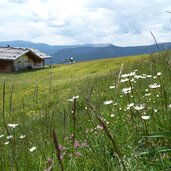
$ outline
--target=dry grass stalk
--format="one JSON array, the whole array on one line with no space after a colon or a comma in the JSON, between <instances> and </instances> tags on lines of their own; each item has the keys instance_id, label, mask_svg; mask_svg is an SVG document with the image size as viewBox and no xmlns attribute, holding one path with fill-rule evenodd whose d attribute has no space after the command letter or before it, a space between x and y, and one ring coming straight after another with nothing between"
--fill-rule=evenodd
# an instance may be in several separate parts
<instances>
[{"instance_id":1,"label":"dry grass stalk","mask_svg":"<svg viewBox=\"0 0 171 171\"><path fill-rule=\"evenodd\" d=\"M73 150L74 148L75 141L76 129L76 99L74 99L73 109L72 110L73 124Z\"/></svg>"},{"instance_id":2,"label":"dry grass stalk","mask_svg":"<svg viewBox=\"0 0 171 171\"><path fill-rule=\"evenodd\" d=\"M64 171L64 168L61 157L61 151L60 150L58 141L55 130L53 128L52 135L53 142L55 146L56 154L58 161L60 165L61 171Z\"/></svg>"},{"instance_id":3,"label":"dry grass stalk","mask_svg":"<svg viewBox=\"0 0 171 171\"><path fill-rule=\"evenodd\" d=\"M47 171L52 171L53 169L53 163L51 158L48 158L47 164L48 162L48 168L44 170Z\"/></svg>"},{"instance_id":4,"label":"dry grass stalk","mask_svg":"<svg viewBox=\"0 0 171 171\"><path fill-rule=\"evenodd\" d=\"M116 93L118 88L120 78L122 74L124 64L123 62L120 68L119 74L117 79L116 88Z\"/></svg>"},{"instance_id":5,"label":"dry grass stalk","mask_svg":"<svg viewBox=\"0 0 171 171\"><path fill-rule=\"evenodd\" d=\"M13 82L10 95L9 105L10 113L12 109L12 100L14 89L14 84Z\"/></svg>"},{"instance_id":6,"label":"dry grass stalk","mask_svg":"<svg viewBox=\"0 0 171 171\"><path fill-rule=\"evenodd\" d=\"M94 112L97 119L102 126L107 136L112 143L114 148L114 151L117 155L118 156L123 168L123 170L127 171L127 169L123 161L123 156L118 147L116 141L114 137L110 132L107 127L105 123L101 118L102 118L100 113L96 112L98 111L96 110L95 109L90 103L89 105L90 107L93 111Z\"/></svg>"}]
</instances>

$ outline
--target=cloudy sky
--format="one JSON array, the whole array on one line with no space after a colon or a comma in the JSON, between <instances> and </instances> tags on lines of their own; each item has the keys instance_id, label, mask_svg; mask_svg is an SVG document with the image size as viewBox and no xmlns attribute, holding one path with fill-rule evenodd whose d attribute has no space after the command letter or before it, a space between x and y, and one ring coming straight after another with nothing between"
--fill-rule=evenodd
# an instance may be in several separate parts
<instances>
[{"instance_id":1,"label":"cloudy sky","mask_svg":"<svg viewBox=\"0 0 171 171\"><path fill-rule=\"evenodd\" d=\"M142 45L155 43L149 31L152 31L158 42L164 42L171 41L171 15L165 11L171 11L171 0L0 0L0 41L15 40L26 40L35 42L39 42L51 44L58 44L63 45L93 43L112 43L115 45L123 46Z\"/></svg>"}]
</instances>

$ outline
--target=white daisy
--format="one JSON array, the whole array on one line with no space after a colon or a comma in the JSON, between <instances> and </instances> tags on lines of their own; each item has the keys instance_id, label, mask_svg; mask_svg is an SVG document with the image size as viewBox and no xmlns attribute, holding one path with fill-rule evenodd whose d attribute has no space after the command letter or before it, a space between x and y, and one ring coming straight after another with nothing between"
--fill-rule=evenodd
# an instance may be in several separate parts
<instances>
[{"instance_id":1,"label":"white daisy","mask_svg":"<svg viewBox=\"0 0 171 171\"><path fill-rule=\"evenodd\" d=\"M116 87L114 86L110 86L110 89L114 89Z\"/></svg>"},{"instance_id":2,"label":"white daisy","mask_svg":"<svg viewBox=\"0 0 171 171\"><path fill-rule=\"evenodd\" d=\"M146 96L146 97L151 95L151 93L148 93L144 95Z\"/></svg>"},{"instance_id":3,"label":"white daisy","mask_svg":"<svg viewBox=\"0 0 171 171\"><path fill-rule=\"evenodd\" d=\"M129 109L134 106L134 103L131 103L127 105L127 109Z\"/></svg>"},{"instance_id":4,"label":"white daisy","mask_svg":"<svg viewBox=\"0 0 171 171\"><path fill-rule=\"evenodd\" d=\"M111 114L112 119L115 115L116 114Z\"/></svg>"},{"instance_id":5,"label":"white daisy","mask_svg":"<svg viewBox=\"0 0 171 171\"><path fill-rule=\"evenodd\" d=\"M140 106L135 106L134 109L138 111L144 109L145 107L145 105L143 104L138 105Z\"/></svg>"},{"instance_id":6,"label":"white daisy","mask_svg":"<svg viewBox=\"0 0 171 171\"><path fill-rule=\"evenodd\" d=\"M14 128L18 126L20 124L12 124L8 123L8 125L7 123L8 127Z\"/></svg>"},{"instance_id":7,"label":"white daisy","mask_svg":"<svg viewBox=\"0 0 171 171\"><path fill-rule=\"evenodd\" d=\"M4 135L0 135L0 138L4 137Z\"/></svg>"},{"instance_id":8,"label":"white daisy","mask_svg":"<svg viewBox=\"0 0 171 171\"><path fill-rule=\"evenodd\" d=\"M150 84L149 87L153 89L161 87L159 84L155 83L154 84Z\"/></svg>"},{"instance_id":9,"label":"white daisy","mask_svg":"<svg viewBox=\"0 0 171 171\"><path fill-rule=\"evenodd\" d=\"M131 87L127 87L129 88L123 88L122 91L124 94L128 94L131 93Z\"/></svg>"},{"instance_id":10,"label":"white daisy","mask_svg":"<svg viewBox=\"0 0 171 171\"><path fill-rule=\"evenodd\" d=\"M155 114L158 110L156 109L154 109Z\"/></svg>"},{"instance_id":11,"label":"white daisy","mask_svg":"<svg viewBox=\"0 0 171 171\"><path fill-rule=\"evenodd\" d=\"M111 100L107 101L109 100L105 101L104 102L105 105L109 105L110 104L114 102Z\"/></svg>"},{"instance_id":12,"label":"white daisy","mask_svg":"<svg viewBox=\"0 0 171 171\"><path fill-rule=\"evenodd\" d=\"M7 135L7 139L9 139L13 138L13 135L9 135L8 137Z\"/></svg>"},{"instance_id":13,"label":"white daisy","mask_svg":"<svg viewBox=\"0 0 171 171\"><path fill-rule=\"evenodd\" d=\"M137 79L141 79L144 78L140 75L135 75L134 78Z\"/></svg>"},{"instance_id":14,"label":"white daisy","mask_svg":"<svg viewBox=\"0 0 171 171\"><path fill-rule=\"evenodd\" d=\"M77 96L73 96L72 99L78 99L79 98L78 94Z\"/></svg>"},{"instance_id":15,"label":"white daisy","mask_svg":"<svg viewBox=\"0 0 171 171\"><path fill-rule=\"evenodd\" d=\"M73 96L72 98L67 100L69 102L73 102L75 100L73 99L78 99L79 98L78 94L77 96Z\"/></svg>"},{"instance_id":16,"label":"white daisy","mask_svg":"<svg viewBox=\"0 0 171 171\"><path fill-rule=\"evenodd\" d=\"M4 145L10 144L9 143L9 142L5 142Z\"/></svg>"},{"instance_id":17,"label":"white daisy","mask_svg":"<svg viewBox=\"0 0 171 171\"><path fill-rule=\"evenodd\" d=\"M151 78L153 76L151 75L146 75L147 78Z\"/></svg>"},{"instance_id":18,"label":"white daisy","mask_svg":"<svg viewBox=\"0 0 171 171\"><path fill-rule=\"evenodd\" d=\"M28 150L31 152L32 152L36 150L36 147L33 147Z\"/></svg>"},{"instance_id":19,"label":"white daisy","mask_svg":"<svg viewBox=\"0 0 171 171\"><path fill-rule=\"evenodd\" d=\"M123 79L121 79L120 82L123 83L129 81L129 79L127 78Z\"/></svg>"},{"instance_id":20,"label":"white daisy","mask_svg":"<svg viewBox=\"0 0 171 171\"><path fill-rule=\"evenodd\" d=\"M144 120L146 120L150 119L150 116L144 115L140 117Z\"/></svg>"},{"instance_id":21,"label":"white daisy","mask_svg":"<svg viewBox=\"0 0 171 171\"><path fill-rule=\"evenodd\" d=\"M22 135L21 134L20 139L24 139L26 136L27 135Z\"/></svg>"},{"instance_id":22,"label":"white daisy","mask_svg":"<svg viewBox=\"0 0 171 171\"><path fill-rule=\"evenodd\" d=\"M159 72L158 71L157 76L161 76L161 72Z\"/></svg>"},{"instance_id":23,"label":"white daisy","mask_svg":"<svg viewBox=\"0 0 171 171\"><path fill-rule=\"evenodd\" d=\"M123 74L122 73L121 78L132 77L130 76L135 76L135 72L132 72L127 74Z\"/></svg>"}]
</instances>

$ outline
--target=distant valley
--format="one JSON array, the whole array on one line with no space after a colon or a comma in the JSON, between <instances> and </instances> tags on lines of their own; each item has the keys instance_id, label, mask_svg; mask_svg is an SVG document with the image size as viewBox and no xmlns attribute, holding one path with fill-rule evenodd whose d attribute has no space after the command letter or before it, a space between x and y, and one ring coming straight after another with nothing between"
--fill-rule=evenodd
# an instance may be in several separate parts
<instances>
[{"instance_id":1,"label":"distant valley","mask_svg":"<svg viewBox=\"0 0 171 171\"><path fill-rule=\"evenodd\" d=\"M16 41L6 41L0 42L0 46L6 46L8 45L16 47L23 47L34 48L39 50L52 56L52 64L63 63L64 63L65 59L69 57L73 57L75 61L83 61L99 59L108 58L113 58L117 57L128 56L144 54L149 54L155 52L159 51L158 50L157 46L155 44L151 45L141 46L131 46L125 47L115 46L111 44L95 44L75 45L70 45L72 46L66 45L50 45L42 43L35 43L27 41L22 41L18 40ZM159 45L159 49L160 51L167 50L171 50L171 42L166 42L168 43L160 43ZM49 63L49 61L46 62Z\"/></svg>"}]
</instances>

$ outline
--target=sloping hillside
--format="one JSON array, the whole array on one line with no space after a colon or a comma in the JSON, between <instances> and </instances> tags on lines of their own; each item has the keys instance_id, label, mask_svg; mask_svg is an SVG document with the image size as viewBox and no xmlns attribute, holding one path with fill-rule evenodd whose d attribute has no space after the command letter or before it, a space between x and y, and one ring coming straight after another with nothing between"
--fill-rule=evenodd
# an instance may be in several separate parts
<instances>
[{"instance_id":1,"label":"sloping hillside","mask_svg":"<svg viewBox=\"0 0 171 171\"><path fill-rule=\"evenodd\" d=\"M53 54L52 53L53 59L53 63L61 63L68 57L72 57L77 61L83 61L99 59L108 58L112 58L126 56L137 55L144 54L148 54L153 53L158 51L157 46L155 45L142 46L128 47L123 47L115 46L111 44L107 44L102 46L97 46L85 45L81 47L70 48L68 47L64 49L62 49L57 52ZM163 44L159 44L159 47L160 51L167 50L171 49L171 43L161 43Z\"/></svg>"},{"instance_id":2,"label":"sloping hillside","mask_svg":"<svg viewBox=\"0 0 171 171\"><path fill-rule=\"evenodd\" d=\"M134 171L140 170L144 171L149 170L170 170L170 138L171 96L171 69L168 62L171 58L170 52L155 53L156 54L113 59L107 59L78 63L71 65L63 65L45 69L15 74L0 74L0 96L2 97L0 103L1 116L0 125L0 170L47 170L51 168L55 170L78 171L83 170L107 170L111 171L115 170Z\"/></svg>"},{"instance_id":3,"label":"sloping hillside","mask_svg":"<svg viewBox=\"0 0 171 171\"><path fill-rule=\"evenodd\" d=\"M52 55L53 58L52 61L48 60L46 60L47 65L48 64L52 62L52 64L63 63L64 63L66 58L73 57L77 62L84 61L100 59L107 58L112 58L119 57L137 55L144 54L148 54L159 51L156 45L138 46L132 46L125 47L115 46L111 44L93 44L73 45L65 45L67 46L61 45L51 45L40 43L35 43L27 41L23 41L17 40L19 41L14 41L0 42L0 46L5 46L9 45L19 47L35 48L49 55ZM159 50L161 51L166 50L170 50L171 48L171 43L169 42L167 43L160 43L159 46Z\"/></svg>"}]
</instances>

